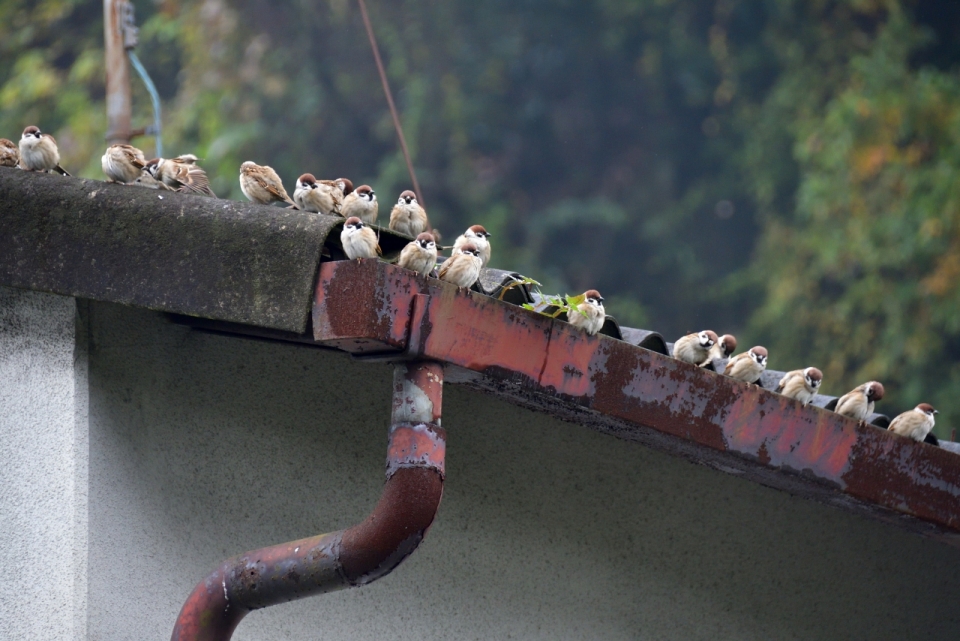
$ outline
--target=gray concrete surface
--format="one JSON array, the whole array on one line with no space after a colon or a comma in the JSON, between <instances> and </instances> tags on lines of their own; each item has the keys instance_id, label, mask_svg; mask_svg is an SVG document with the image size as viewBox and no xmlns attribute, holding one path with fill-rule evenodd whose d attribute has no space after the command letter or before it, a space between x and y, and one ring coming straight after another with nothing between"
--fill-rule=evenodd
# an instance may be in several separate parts
<instances>
[{"instance_id":1,"label":"gray concrete surface","mask_svg":"<svg viewBox=\"0 0 960 641\"><path fill-rule=\"evenodd\" d=\"M960 551L881 524L799 499L454 386L446 386L443 423L449 434L446 491L437 521L419 551L389 577L369 586L254 612L241 623L234 639L388 640L867 639L957 639L960 633L954 598L960 588ZM89 304L90 457L88 606L90 639L166 639L186 594L219 560L244 550L340 528L360 520L376 502L382 482L391 381L389 366L356 363L339 353L207 334L168 324L156 314L103 304Z\"/></svg>"},{"instance_id":2,"label":"gray concrete surface","mask_svg":"<svg viewBox=\"0 0 960 641\"><path fill-rule=\"evenodd\" d=\"M74 299L0 287L0 484L0 563L5 577L0 582L0 638L54 641L86 639L86 588L87 390L84 328L78 322Z\"/></svg>"}]
</instances>

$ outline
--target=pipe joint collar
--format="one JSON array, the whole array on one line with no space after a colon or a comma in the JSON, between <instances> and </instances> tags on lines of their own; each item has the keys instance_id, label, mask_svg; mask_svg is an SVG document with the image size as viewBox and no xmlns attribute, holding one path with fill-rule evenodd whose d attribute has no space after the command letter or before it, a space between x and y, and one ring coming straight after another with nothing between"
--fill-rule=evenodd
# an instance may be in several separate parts
<instances>
[{"instance_id":1,"label":"pipe joint collar","mask_svg":"<svg viewBox=\"0 0 960 641\"><path fill-rule=\"evenodd\" d=\"M386 476L388 480L400 469L409 468L425 468L437 471L441 479L445 479L445 465L446 433L439 425L430 423L399 423L391 426L390 430L386 466Z\"/></svg>"}]
</instances>

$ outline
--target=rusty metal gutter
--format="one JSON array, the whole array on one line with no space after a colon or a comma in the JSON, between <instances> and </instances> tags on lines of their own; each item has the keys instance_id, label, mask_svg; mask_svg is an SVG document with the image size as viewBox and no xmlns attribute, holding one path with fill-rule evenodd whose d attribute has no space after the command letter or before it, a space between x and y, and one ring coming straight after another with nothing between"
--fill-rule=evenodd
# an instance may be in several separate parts
<instances>
[{"instance_id":1,"label":"rusty metal gutter","mask_svg":"<svg viewBox=\"0 0 960 641\"><path fill-rule=\"evenodd\" d=\"M448 364L447 381L466 384L626 439L635 440L793 494L844 507L960 546L960 459L949 451L908 440L816 407L803 407L796 401L607 336L589 337L563 322L373 260L321 263L313 314L314 339L321 345L338 348L367 359L427 358Z\"/></svg>"},{"instance_id":2,"label":"rusty metal gutter","mask_svg":"<svg viewBox=\"0 0 960 641\"><path fill-rule=\"evenodd\" d=\"M371 514L361 523L348 529L247 552L227 560L198 584L182 608L171 637L173 641L223 641L229 639L242 619L252 610L345 588L365 585L388 574L418 547L434 519L442 497L445 454L445 431L440 427L443 378L443 365L433 362L418 361L398 364L395 368L393 404L386 463L386 481L379 501Z\"/></svg>"}]
</instances>

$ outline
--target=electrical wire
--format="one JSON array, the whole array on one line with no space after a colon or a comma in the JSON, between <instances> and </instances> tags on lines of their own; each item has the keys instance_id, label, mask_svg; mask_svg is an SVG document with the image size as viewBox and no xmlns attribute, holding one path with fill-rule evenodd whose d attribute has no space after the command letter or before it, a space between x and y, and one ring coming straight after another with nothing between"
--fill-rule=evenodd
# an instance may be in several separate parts
<instances>
[{"instance_id":1,"label":"electrical wire","mask_svg":"<svg viewBox=\"0 0 960 641\"><path fill-rule=\"evenodd\" d=\"M370 21L364 0L358 0L363 20L371 46L377 67L398 137L401 148L416 195L418 202L422 207L426 208L414 170L406 142L383 65L373 30Z\"/></svg>"}]
</instances>

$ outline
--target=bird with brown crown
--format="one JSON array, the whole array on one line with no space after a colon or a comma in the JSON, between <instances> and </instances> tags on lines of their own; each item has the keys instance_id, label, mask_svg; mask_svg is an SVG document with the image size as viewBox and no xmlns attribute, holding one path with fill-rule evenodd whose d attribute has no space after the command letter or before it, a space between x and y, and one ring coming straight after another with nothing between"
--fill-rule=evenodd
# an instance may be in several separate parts
<instances>
[{"instance_id":1,"label":"bird with brown crown","mask_svg":"<svg viewBox=\"0 0 960 641\"><path fill-rule=\"evenodd\" d=\"M401 193L397 203L393 208L390 215L389 228L394 231L415 238L424 231L429 231L429 224L427 215L424 209L417 201L416 195L410 189Z\"/></svg>"},{"instance_id":2,"label":"bird with brown crown","mask_svg":"<svg viewBox=\"0 0 960 641\"><path fill-rule=\"evenodd\" d=\"M462 246L468 243L472 243L478 250L482 263L482 267L486 267L490 260L492 248L489 239L492 235L481 225L473 225L457 238L454 244L454 253L458 252Z\"/></svg>"},{"instance_id":3,"label":"bird with brown crown","mask_svg":"<svg viewBox=\"0 0 960 641\"><path fill-rule=\"evenodd\" d=\"M53 171L65 176L71 175L60 166L60 154L55 139L49 134L42 133L37 126L28 126L23 130L21 139L19 143L20 167L25 170L46 172Z\"/></svg>"},{"instance_id":4,"label":"bird with brown crown","mask_svg":"<svg viewBox=\"0 0 960 641\"><path fill-rule=\"evenodd\" d=\"M294 195L294 200L301 210L329 215L341 215L342 197L340 190L329 181L318 181L311 173L305 173L298 178Z\"/></svg>"},{"instance_id":5,"label":"bird with brown crown","mask_svg":"<svg viewBox=\"0 0 960 641\"><path fill-rule=\"evenodd\" d=\"M747 383L756 384L759 380L761 375L766 369L768 357L768 351L762 346L754 346L749 350L734 357L729 360L724 370L723 374L730 377Z\"/></svg>"},{"instance_id":6,"label":"bird with brown crown","mask_svg":"<svg viewBox=\"0 0 960 641\"><path fill-rule=\"evenodd\" d=\"M939 412L929 404L921 403L913 409L903 413L894 418L887 430L919 442L924 441L935 425L935 416Z\"/></svg>"},{"instance_id":7,"label":"bird with brown crown","mask_svg":"<svg viewBox=\"0 0 960 641\"><path fill-rule=\"evenodd\" d=\"M368 185L361 185L344 197L341 212L345 217L355 216L360 218L365 224L374 225L377 223L378 211L378 202L374 190Z\"/></svg>"},{"instance_id":8,"label":"bird with brown crown","mask_svg":"<svg viewBox=\"0 0 960 641\"><path fill-rule=\"evenodd\" d=\"M597 290L591 289L583 293L583 301L574 308L566 311L567 321L572 325L592 336L597 334L603 326L605 319L605 310L603 304L604 299Z\"/></svg>"},{"instance_id":9,"label":"bird with brown crown","mask_svg":"<svg viewBox=\"0 0 960 641\"><path fill-rule=\"evenodd\" d=\"M822 383L823 376L821 371L813 366L805 369L787 372L780 381L775 391L785 396L800 401L805 407L815 397Z\"/></svg>"},{"instance_id":10,"label":"bird with brown crown","mask_svg":"<svg viewBox=\"0 0 960 641\"><path fill-rule=\"evenodd\" d=\"M870 381L859 386L841 397L838 401L834 411L839 414L852 418L863 424L869 416L873 414L875 409L875 402L881 400L884 395L884 388L882 384L876 381Z\"/></svg>"},{"instance_id":11,"label":"bird with brown crown","mask_svg":"<svg viewBox=\"0 0 960 641\"><path fill-rule=\"evenodd\" d=\"M349 259L375 258L381 254L381 250L378 244L377 236L373 229L367 227L358 217L351 217L345 221L340 237L344 252Z\"/></svg>"},{"instance_id":12,"label":"bird with brown crown","mask_svg":"<svg viewBox=\"0 0 960 641\"><path fill-rule=\"evenodd\" d=\"M455 285L460 289L469 288L478 280L481 268L481 261L478 250L472 243L466 243L460 251L444 261L440 268L438 275L440 279Z\"/></svg>"},{"instance_id":13,"label":"bird with brown crown","mask_svg":"<svg viewBox=\"0 0 960 641\"><path fill-rule=\"evenodd\" d=\"M684 336L677 340L674 346L673 353L673 357L679 360L696 365L703 363L708 356L711 348L718 343L718 337L716 333L711 330L705 330L698 333L692 333Z\"/></svg>"},{"instance_id":14,"label":"bird with brown crown","mask_svg":"<svg viewBox=\"0 0 960 641\"><path fill-rule=\"evenodd\" d=\"M423 232L413 241L407 244L401 252L398 264L402 267L423 274L430 274L435 267L438 253L434 236L429 232Z\"/></svg>"}]
</instances>

